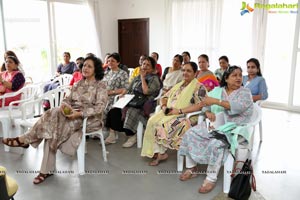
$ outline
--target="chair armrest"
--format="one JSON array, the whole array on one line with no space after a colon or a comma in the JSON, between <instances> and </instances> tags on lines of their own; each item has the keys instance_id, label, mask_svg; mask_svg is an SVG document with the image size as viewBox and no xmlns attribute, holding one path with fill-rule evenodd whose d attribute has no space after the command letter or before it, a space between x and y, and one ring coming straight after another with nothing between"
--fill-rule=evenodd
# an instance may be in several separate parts
<instances>
[{"instance_id":1,"label":"chair armrest","mask_svg":"<svg viewBox=\"0 0 300 200\"><path fill-rule=\"evenodd\" d=\"M196 112L187 113L186 116L187 120L188 119L193 116L198 115L200 115L204 113L201 111L194 111Z\"/></svg>"}]
</instances>

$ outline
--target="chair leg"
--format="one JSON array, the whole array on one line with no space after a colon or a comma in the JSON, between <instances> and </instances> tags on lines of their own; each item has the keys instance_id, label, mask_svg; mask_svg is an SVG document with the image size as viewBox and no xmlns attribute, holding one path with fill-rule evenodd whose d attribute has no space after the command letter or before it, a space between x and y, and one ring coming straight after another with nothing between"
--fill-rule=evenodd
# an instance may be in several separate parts
<instances>
[{"instance_id":1,"label":"chair leg","mask_svg":"<svg viewBox=\"0 0 300 200\"><path fill-rule=\"evenodd\" d=\"M9 138L11 136L10 133L10 129L11 131L10 126L10 120L8 119L3 119L2 121L1 119L2 128L3 138ZM9 148L10 150L9 146L5 145L4 146L4 150L5 152L9 152Z\"/></svg>"},{"instance_id":2,"label":"chair leg","mask_svg":"<svg viewBox=\"0 0 300 200\"><path fill-rule=\"evenodd\" d=\"M262 120L260 120L259 125L260 138L260 142L262 142Z\"/></svg>"},{"instance_id":3,"label":"chair leg","mask_svg":"<svg viewBox=\"0 0 300 200\"><path fill-rule=\"evenodd\" d=\"M78 167L79 175L84 175L85 173L85 146L86 140L85 135L83 135L82 140L77 150L78 163Z\"/></svg>"},{"instance_id":4,"label":"chair leg","mask_svg":"<svg viewBox=\"0 0 300 200\"><path fill-rule=\"evenodd\" d=\"M229 154L224 164L224 174L223 178L224 176L223 185L223 191L224 193L228 193L230 188L231 180L231 175L230 177L233 168L234 160L231 154Z\"/></svg>"},{"instance_id":5,"label":"chair leg","mask_svg":"<svg viewBox=\"0 0 300 200\"><path fill-rule=\"evenodd\" d=\"M142 147L143 131L145 131L143 129L143 125L141 121L139 121L137 131L137 147L140 148Z\"/></svg>"},{"instance_id":6,"label":"chair leg","mask_svg":"<svg viewBox=\"0 0 300 200\"><path fill-rule=\"evenodd\" d=\"M183 171L183 166L184 156L180 155L178 150L177 153L177 171L179 172Z\"/></svg>"},{"instance_id":7,"label":"chair leg","mask_svg":"<svg viewBox=\"0 0 300 200\"><path fill-rule=\"evenodd\" d=\"M103 132L99 133L101 143L102 149L103 158L106 163L107 161L107 156L105 143L103 134L101 133Z\"/></svg>"}]
</instances>

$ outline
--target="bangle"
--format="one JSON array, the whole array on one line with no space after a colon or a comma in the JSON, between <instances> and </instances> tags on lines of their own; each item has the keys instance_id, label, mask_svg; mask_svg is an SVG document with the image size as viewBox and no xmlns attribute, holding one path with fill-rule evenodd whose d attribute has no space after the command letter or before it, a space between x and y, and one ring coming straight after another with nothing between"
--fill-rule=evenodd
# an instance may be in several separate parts
<instances>
[{"instance_id":1,"label":"bangle","mask_svg":"<svg viewBox=\"0 0 300 200\"><path fill-rule=\"evenodd\" d=\"M4 79L1 80L2 84L6 81Z\"/></svg>"},{"instance_id":2,"label":"bangle","mask_svg":"<svg viewBox=\"0 0 300 200\"><path fill-rule=\"evenodd\" d=\"M179 109L179 114L183 114L182 109Z\"/></svg>"},{"instance_id":3,"label":"bangle","mask_svg":"<svg viewBox=\"0 0 300 200\"><path fill-rule=\"evenodd\" d=\"M219 99L219 105L221 105L222 101L222 99Z\"/></svg>"},{"instance_id":4,"label":"bangle","mask_svg":"<svg viewBox=\"0 0 300 200\"><path fill-rule=\"evenodd\" d=\"M162 110L165 105L166 107L166 104L162 104L164 105L161 105L161 108Z\"/></svg>"}]
</instances>

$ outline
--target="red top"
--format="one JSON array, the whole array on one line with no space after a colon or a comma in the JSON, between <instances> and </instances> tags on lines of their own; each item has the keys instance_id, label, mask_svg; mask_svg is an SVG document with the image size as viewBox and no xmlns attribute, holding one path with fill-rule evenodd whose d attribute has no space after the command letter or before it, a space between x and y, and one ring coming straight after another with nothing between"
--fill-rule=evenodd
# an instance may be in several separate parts
<instances>
[{"instance_id":1,"label":"red top","mask_svg":"<svg viewBox=\"0 0 300 200\"><path fill-rule=\"evenodd\" d=\"M83 78L82 73L78 71L77 71L73 73L73 76L70 82L70 86L71 86L75 85L73 84L79 81Z\"/></svg>"},{"instance_id":2,"label":"red top","mask_svg":"<svg viewBox=\"0 0 300 200\"><path fill-rule=\"evenodd\" d=\"M159 78L161 77L162 73L162 68L160 64L156 64L157 76L158 74Z\"/></svg>"}]
</instances>

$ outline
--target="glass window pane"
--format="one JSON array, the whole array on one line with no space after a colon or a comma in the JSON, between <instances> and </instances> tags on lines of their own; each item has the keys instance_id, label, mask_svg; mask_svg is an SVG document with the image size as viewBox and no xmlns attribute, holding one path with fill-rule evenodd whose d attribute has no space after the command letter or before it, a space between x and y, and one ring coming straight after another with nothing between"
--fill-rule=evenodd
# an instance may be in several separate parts
<instances>
[{"instance_id":1,"label":"glass window pane","mask_svg":"<svg viewBox=\"0 0 300 200\"><path fill-rule=\"evenodd\" d=\"M300 51L297 55L297 60L296 69L295 78L294 95L293 102L293 106L300 106Z\"/></svg>"},{"instance_id":2,"label":"glass window pane","mask_svg":"<svg viewBox=\"0 0 300 200\"><path fill-rule=\"evenodd\" d=\"M79 57L83 57L88 53L96 53L95 38L93 33L94 27L93 22L90 15L90 11L87 5L77 4L54 3L55 17L55 26L56 33L57 49L58 63L61 63L63 60L63 52L70 52L71 56L71 60L74 61Z\"/></svg>"},{"instance_id":3,"label":"glass window pane","mask_svg":"<svg viewBox=\"0 0 300 200\"><path fill-rule=\"evenodd\" d=\"M266 79L268 87L268 91L269 95L268 101L283 103L287 104L289 95L290 79L292 55L294 33L296 18L297 15L292 13L280 13L268 13L268 18L266 38L265 59L263 69L263 75ZM270 0L269 3L276 3L276 0ZM294 1L289 0L284 3L293 3Z\"/></svg>"},{"instance_id":4,"label":"glass window pane","mask_svg":"<svg viewBox=\"0 0 300 200\"><path fill-rule=\"evenodd\" d=\"M52 75L50 75L49 60L49 33L48 28L47 5L45 1L39 1L29 0L25 1L13 0L3 0L4 14L6 30L7 46L8 50L14 51L22 64L25 71L25 76L31 76L35 82L38 82L47 79Z\"/></svg>"}]
</instances>

